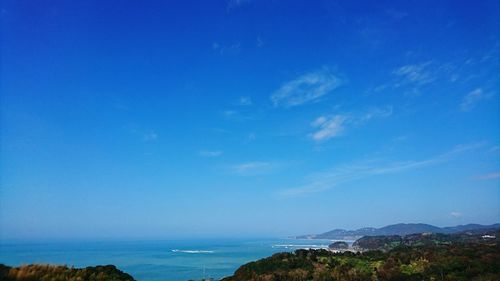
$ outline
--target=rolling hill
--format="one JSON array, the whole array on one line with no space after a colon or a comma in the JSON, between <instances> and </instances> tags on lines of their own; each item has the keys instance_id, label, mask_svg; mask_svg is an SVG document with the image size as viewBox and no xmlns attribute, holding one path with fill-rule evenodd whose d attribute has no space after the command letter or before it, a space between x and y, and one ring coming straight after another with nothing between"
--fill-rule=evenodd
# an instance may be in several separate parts
<instances>
[{"instance_id":1,"label":"rolling hill","mask_svg":"<svg viewBox=\"0 0 500 281\"><path fill-rule=\"evenodd\" d=\"M305 235L293 237L299 239L318 239L351 240L355 240L361 237L366 236L397 235L401 236L418 233L438 233L449 234L467 231L477 231L483 229L500 229L500 224L486 225L473 224L461 225L450 227L439 227L427 224L419 223L400 223L378 228L366 227L355 230L335 229L321 234Z\"/></svg>"}]
</instances>

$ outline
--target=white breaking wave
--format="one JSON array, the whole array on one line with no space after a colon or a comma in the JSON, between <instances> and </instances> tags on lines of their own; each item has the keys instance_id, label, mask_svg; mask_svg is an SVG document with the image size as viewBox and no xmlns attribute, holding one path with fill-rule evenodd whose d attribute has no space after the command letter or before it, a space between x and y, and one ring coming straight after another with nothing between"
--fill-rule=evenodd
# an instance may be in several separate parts
<instances>
[{"instance_id":1,"label":"white breaking wave","mask_svg":"<svg viewBox=\"0 0 500 281\"><path fill-rule=\"evenodd\" d=\"M298 248L315 249L321 249L328 248L328 245L306 245L288 244L279 244L275 245L272 245L273 248Z\"/></svg>"},{"instance_id":2,"label":"white breaking wave","mask_svg":"<svg viewBox=\"0 0 500 281\"><path fill-rule=\"evenodd\" d=\"M214 251L206 250L183 250L173 249L172 252L181 253L199 254L202 253L202 254L205 253L205 254L214 253Z\"/></svg>"}]
</instances>

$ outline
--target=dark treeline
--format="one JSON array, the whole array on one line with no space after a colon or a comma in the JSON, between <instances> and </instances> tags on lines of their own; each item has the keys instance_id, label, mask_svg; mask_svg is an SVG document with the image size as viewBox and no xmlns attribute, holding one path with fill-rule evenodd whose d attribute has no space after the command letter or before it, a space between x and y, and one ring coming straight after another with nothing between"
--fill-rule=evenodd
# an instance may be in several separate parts
<instances>
[{"instance_id":1,"label":"dark treeline","mask_svg":"<svg viewBox=\"0 0 500 281\"><path fill-rule=\"evenodd\" d=\"M43 265L39 264L16 267L11 267L0 264L0 281L135 281L130 275L119 270L113 265L90 267L80 269L72 268L65 266Z\"/></svg>"},{"instance_id":2,"label":"dark treeline","mask_svg":"<svg viewBox=\"0 0 500 281\"><path fill-rule=\"evenodd\" d=\"M362 240L370 246L376 245L381 246L380 250L336 253L326 250L298 250L292 253L287 252L278 254L241 266L233 276L224 278L220 281L366 281L396 281L401 280L420 281L424 280L433 281L500 281L500 244L496 238L497 233L493 236L469 235L464 238L454 235L449 237L437 236L429 234L400 237L398 241L410 241L411 247L402 242L393 248L388 249L387 245L392 245L394 241L385 237L373 237ZM17 267L11 267L0 264L0 281L134 281L133 277L119 270L113 265L89 267L79 269L65 266L45 265L28 265Z\"/></svg>"},{"instance_id":3,"label":"dark treeline","mask_svg":"<svg viewBox=\"0 0 500 281\"><path fill-rule=\"evenodd\" d=\"M334 253L324 250L298 250L293 253L280 253L264 259L244 265L238 269L232 277L223 278L223 281L319 281L384 280L390 281L403 280L444 280L463 281L467 280L482 281L500 281L500 247L498 243L484 244L472 244L427 245L415 247L399 246L387 252L377 251L371 251L360 253L345 252L341 253Z\"/></svg>"}]
</instances>

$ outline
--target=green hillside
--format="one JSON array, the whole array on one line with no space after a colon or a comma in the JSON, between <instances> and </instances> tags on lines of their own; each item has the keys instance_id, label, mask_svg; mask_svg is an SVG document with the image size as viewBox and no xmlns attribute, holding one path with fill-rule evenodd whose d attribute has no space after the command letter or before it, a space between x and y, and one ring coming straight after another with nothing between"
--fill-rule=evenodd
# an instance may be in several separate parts
<instances>
[{"instance_id":1,"label":"green hillside","mask_svg":"<svg viewBox=\"0 0 500 281\"><path fill-rule=\"evenodd\" d=\"M244 265L237 270L233 276L223 279L223 281L335 281L366 280L385 280L389 281L404 280L435 280L464 281L468 280L483 281L495 281L500 280L500 245L496 243L471 243L467 244L433 245L416 246L412 247L400 246L386 252L378 251L369 251L355 254L350 252L334 253L324 250L298 250L293 253L280 253L264 259Z\"/></svg>"},{"instance_id":2,"label":"green hillside","mask_svg":"<svg viewBox=\"0 0 500 281\"><path fill-rule=\"evenodd\" d=\"M3 281L134 281L134 278L130 275L119 270L113 265L89 267L78 269L65 266L45 265L35 264L37 265L28 265L17 267L11 267L0 264L0 280Z\"/></svg>"}]
</instances>

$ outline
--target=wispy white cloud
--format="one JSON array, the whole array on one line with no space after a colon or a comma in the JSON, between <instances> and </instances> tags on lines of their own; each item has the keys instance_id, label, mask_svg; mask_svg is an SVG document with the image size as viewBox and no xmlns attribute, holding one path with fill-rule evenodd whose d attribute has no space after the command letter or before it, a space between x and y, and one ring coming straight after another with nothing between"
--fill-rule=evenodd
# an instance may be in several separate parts
<instances>
[{"instance_id":1,"label":"wispy white cloud","mask_svg":"<svg viewBox=\"0 0 500 281\"><path fill-rule=\"evenodd\" d=\"M223 153L223 151L217 150L212 151L206 150L204 150L199 152L200 156L207 157L217 157L222 155Z\"/></svg>"},{"instance_id":2,"label":"wispy white cloud","mask_svg":"<svg viewBox=\"0 0 500 281\"><path fill-rule=\"evenodd\" d=\"M313 126L317 130L310 135L313 140L318 141L324 141L341 135L347 126L354 125L358 125L367 121L374 118L381 117L389 117L392 113L392 107L388 107L384 109L378 108L373 108L361 114L353 115L355 114L341 114L326 116L321 116L314 120L311 124L312 128Z\"/></svg>"},{"instance_id":3,"label":"wispy white cloud","mask_svg":"<svg viewBox=\"0 0 500 281\"><path fill-rule=\"evenodd\" d=\"M491 152L499 152L500 150L500 145L496 145L492 147L488 150Z\"/></svg>"},{"instance_id":4,"label":"wispy white cloud","mask_svg":"<svg viewBox=\"0 0 500 281\"><path fill-rule=\"evenodd\" d=\"M223 113L222 114L226 117L232 117L239 114L238 113L238 112L234 110L226 110L221 112Z\"/></svg>"},{"instance_id":5,"label":"wispy white cloud","mask_svg":"<svg viewBox=\"0 0 500 281\"><path fill-rule=\"evenodd\" d=\"M154 130L150 129L146 129L137 124L133 123L131 123L124 126L122 127L125 129L131 134L145 142L152 142L158 140L159 136L157 132Z\"/></svg>"},{"instance_id":6,"label":"wispy white cloud","mask_svg":"<svg viewBox=\"0 0 500 281\"><path fill-rule=\"evenodd\" d=\"M477 103L488 99L493 95L490 93L486 93L480 88L478 88L474 90L465 95L460 105L460 110L463 111L469 111L473 109Z\"/></svg>"},{"instance_id":7,"label":"wispy white cloud","mask_svg":"<svg viewBox=\"0 0 500 281\"><path fill-rule=\"evenodd\" d=\"M499 61L500 55L500 42L498 41L497 40L496 44L491 47L480 59L480 63L494 63Z\"/></svg>"},{"instance_id":8,"label":"wispy white cloud","mask_svg":"<svg viewBox=\"0 0 500 281\"><path fill-rule=\"evenodd\" d=\"M244 176L248 176L266 174L276 171L282 167L284 167L282 163L269 162L259 161L255 161L251 162L247 162L234 165L230 167L232 173Z\"/></svg>"},{"instance_id":9,"label":"wispy white cloud","mask_svg":"<svg viewBox=\"0 0 500 281\"><path fill-rule=\"evenodd\" d=\"M497 44L488 50L490 51L475 53L469 52L467 56L463 55L449 61L440 61L433 59L429 59L425 61L416 61L403 65L396 66L391 72L391 77L386 81L374 86L367 90L368 93L376 93L384 91L392 91L397 90L409 95L419 95L425 90L433 91L440 89L448 85L469 85L472 83L483 83L483 88L494 88L495 77L491 74L496 72L493 70L492 65L499 60L500 44ZM418 52L409 51L407 54L407 59L414 60Z\"/></svg>"},{"instance_id":10,"label":"wispy white cloud","mask_svg":"<svg viewBox=\"0 0 500 281\"><path fill-rule=\"evenodd\" d=\"M462 213L461 212L453 211L450 213L450 217L451 216L454 218L460 218L462 217Z\"/></svg>"},{"instance_id":11,"label":"wispy white cloud","mask_svg":"<svg viewBox=\"0 0 500 281\"><path fill-rule=\"evenodd\" d=\"M249 133L246 138L247 141L250 142L255 140L256 138L256 134L254 133Z\"/></svg>"},{"instance_id":12,"label":"wispy white cloud","mask_svg":"<svg viewBox=\"0 0 500 281\"><path fill-rule=\"evenodd\" d=\"M148 131L150 132L143 133L143 140L147 142L154 141L156 141L158 139L158 135L157 133L153 131Z\"/></svg>"},{"instance_id":13,"label":"wispy white cloud","mask_svg":"<svg viewBox=\"0 0 500 281\"><path fill-rule=\"evenodd\" d=\"M257 120L262 117L259 112L255 112L246 110L241 109L243 110L224 110L220 112L221 115L229 120L238 121Z\"/></svg>"},{"instance_id":14,"label":"wispy white cloud","mask_svg":"<svg viewBox=\"0 0 500 281\"><path fill-rule=\"evenodd\" d=\"M411 64L402 66L393 71L393 74L401 78L396 84L396 87L406 85L412 84L420 86L426 85L433 82L437 79L430 69L432 61L427 62L418 64Z\"/></svg>"},{"instance_id":15,"label":"wispy white cloud","mask_svg":"<svg viewBox=\"0 0 500 281\"><path fill-rule=\"evenodd\" d=\"M310 125L319 129L310 136L316 141L323 141L337 136L341 134L344 129L344 123L350 118L345 115L335 115L331 117L320 116Z\"/></svg>"},{"instance_id":16,"label":"wispy white cloud","mask_svg":"<svg viewBox=\"0 0 500 281\"><path fill-rule=\"evenodd\" d=\"M367 90L368 93L377 93L385 91L398 90L410 95L420 95L423 89L431 87L434 85L443 85L437 83L455 83L460 81L463 82L462 76L464 75L464 70L466 69L462 63L456 61L452 62L441 63L433 60L428 60L428 61L403 65L395 68L391 71L392 79L389 81L378 85Z\"/></svg>"},{"instance_id":17,"label":"wispy white cloud","mask_svg":"<svg viewBox=\"0 0 500 281\"><path fill-rule=\"evenodd\" d=\"M143 140L146 141L154 141L158 139L158 137L157 133L153 132L150 132L143 135Z\"/></svg>"},{"instance_id":18,"label":"wispy white cloud","mask_svg":"<svg viewBox=\"0 0 500 281\"><path fill-rule=\"evenodd\" d=\"M392 139L393 142L401 142L405 141L410 137L407 135L402 135L398 136Z\"/></svg>"},{"instance_id":19,"label":"wispy white cloud","mask_svg":"<svg viewBox=\"0 0 500 281\"><path fill-rule=\"evenodd\" d=\"M239 98L239 100L238 104L242 106L249 106L253 105L252 99L250 97L246 96L243 96Z\"/></svg>"},{"instance_id":20,"label":"wispy white cloud","mask_svg":"<svg viewBox=\"0 0 500 281\"><path fill-rule=\"evenodd\" d=\"M257 38L256 46L259 48L263 46L264 46L265 43L259 35Z\"/></svg>"},{"instance_id":21,"label":"wispy white cloud","mask_svg":"<svg viewBox=\"0 0 500 281\"><path fill-rule=\"evenodd\" d=\"M324 172L318 173L310 176L308 182L301 186L283 191L281 195L288 196L297 196L312 193L322 192L345 183L365 178L379 175L392 174L424 168L451 160L459 154L474 150L484 145L483 143L474 143L476 144L459 145L447 152L427 159L398 162L362 161L357 163L339 166Z\"/></svg>"},{"instance_id":22,"label":"wispy white cloud","mask_svg":"<svg viewBox=\"0 0 500 281\"><path fill-rule=\"evenodd\" d=\"M500 179L500 172L492 172L494 173L490 173L478 176L477 179L480 180L485 180Z\"/></svg>"},{"instance_id":23,"label":"wispy white cloud","mask_svg":"<svg viewBox=\"0 0 500 281\"><path fill-rule=\"evenodd\" d=\"M275 106L291 107L313 102L318 100L335 89L340 86L341 82L340 78L335 75L328 69L325 68L318 71L305 74L295 79L285 83L269 97Z\"/></svg>"},{"instance_id":24,"label":"wispy white cloud","mask_svg":"<svg viewBox=\"0 0 500 281\"><path fill-rule=\"evenodd\" d=\"M240 53L240 49L241 45L239 42L232 44L228 45L224 45L220 43L216 42L213 42L212 45L212 50L213 50L219 53L220 55L231 54L235 55Z\"/></svg>"},{"instance_id":25,"label":"wispy white cloud","mask_svg":"<svg viewBox=\"0 0 500 281\"><path fill-rule=\"evenodd\" d=\"M384 108L380 108L378 107L372 108L363 113L363 114L359 119L360 122L370 120L374 118L387 117L391 116L393 112L393 108L392 106L388 106Z\"/></svg>"}]
</instances>

